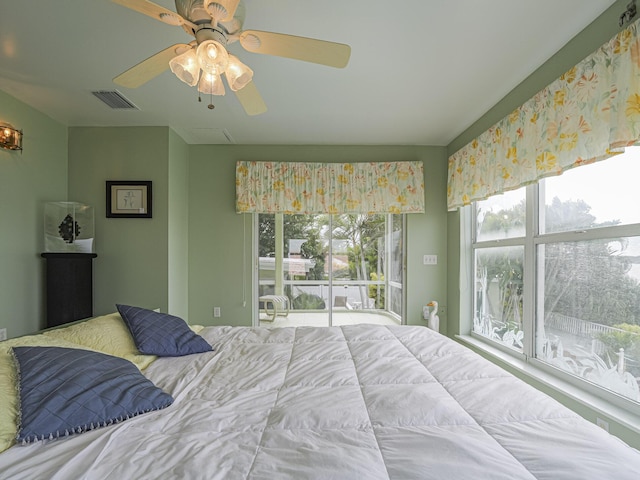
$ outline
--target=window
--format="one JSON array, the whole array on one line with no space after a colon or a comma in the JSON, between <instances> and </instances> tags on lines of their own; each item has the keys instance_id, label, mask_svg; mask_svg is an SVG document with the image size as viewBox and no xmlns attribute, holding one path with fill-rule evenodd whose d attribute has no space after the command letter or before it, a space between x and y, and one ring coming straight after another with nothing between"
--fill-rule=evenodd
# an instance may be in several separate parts
<instances>
[{"instance_id":1,"label":"window","mask_svg":"<svg viewBox=\"0 0 640 480\"><path fill-rule=\"evenodd\" d=\"M525 217L525 189L520 189L476 203L475 217L476 221L476 236L478 240L475 251L475 299L474 332L522 352L523 324L523 281L524 259Z\"/></svg>"},{"instance_id":2,"label":"window","mask_svg":"<svg viewBox=\"0 0 640 480\"><path fill-rule=\"evenodd\" d=\"M640 147L631 147L622 154L601 162L567 171L560 176L548 178L534 185L474 203L474 236L472 244L475 285L473 303L474 316L473 333L503 347L561 375L565 374L623 399L640 403L640 190L636 182L640 175Z\"/></svg>"},{"instance_id":3,"label":"window","mask_svg":"<svg viewBox=\"0 0 640 480\"><path fill-rule=\"evenodd\" d=\"M402 324L404 296L403 292L405 228L403 214L343 214L339 215L319 214L308 215L263 213L257 215L258 282L256 299L259 307L258 321L278 326L307 325L323 326L362 323ZM277 318L263 301L266 295L286 296L289 308L283 310L287 318Z\"/></svg>"}]
</instances>

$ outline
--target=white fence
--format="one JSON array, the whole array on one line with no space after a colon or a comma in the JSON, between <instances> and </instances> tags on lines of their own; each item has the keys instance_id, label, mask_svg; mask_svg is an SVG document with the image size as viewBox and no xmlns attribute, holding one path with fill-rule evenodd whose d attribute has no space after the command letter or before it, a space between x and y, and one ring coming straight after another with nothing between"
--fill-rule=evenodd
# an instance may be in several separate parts
<instances>
[{"instance_id":1,"label":"white fence","mask_svg":"<svg viewBox=\"0 0 640 480\"><path fill-rule=\"evenodd\" d=\"M593 338L601 334L617 332L631 333L617 328L601 324L586 321L565 315L551 312L545 320L545 327L553 328L559 330L575 335L587 338Z\"/></svg>"},{"instance_id":2,"label":"white fence","mask_svg":"<svg viewBox=\"0 0 640 480\"><path fill-rule=\"evenodd\" d=\"M618 332L635 335L635 333L622 330L618 328L596 323L586 321L573 317L556 313L550 313L545 320L545 328L552 329L578 337L591 340L591 348L592 352L600 355L606 351L606 346L598 339L598 335ZM626 358L630 362L637 363L637 359Z\"/></svg>"}]
</instances>

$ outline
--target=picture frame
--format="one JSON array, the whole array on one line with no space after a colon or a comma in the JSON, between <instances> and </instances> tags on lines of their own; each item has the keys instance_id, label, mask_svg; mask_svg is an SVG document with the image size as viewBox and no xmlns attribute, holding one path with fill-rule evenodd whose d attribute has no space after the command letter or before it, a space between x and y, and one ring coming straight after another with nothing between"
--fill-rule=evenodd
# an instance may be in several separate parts
<instances>
[{"instance_id":1,"label":"picture frame","mask_svg":"<svg viewBox=\"0 0 640 480\"><path fill-rule=\"evenodd\" d=\"M106 182L106 218L152 218L152 181L138 181L110 180Z\"/></svg>"}]
</instances>

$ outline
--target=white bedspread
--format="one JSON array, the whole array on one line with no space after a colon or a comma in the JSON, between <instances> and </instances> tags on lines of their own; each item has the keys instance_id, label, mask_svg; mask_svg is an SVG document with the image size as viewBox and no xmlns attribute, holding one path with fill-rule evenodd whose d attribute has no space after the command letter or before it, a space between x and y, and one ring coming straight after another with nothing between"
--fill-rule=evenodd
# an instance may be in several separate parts
<instances>
[{"instance_id":1,"label":"white bedspread","mask_svg":"<svg viewBox=\"0 0 640 480\"><path fill-rule=\"evenodd\" d=\"M155 361L144 374L175 397L175 403L165 410L149 413L115 425L65 439L13 447L0 455L0 479L286 479L550 479L595 479L638 480L640 476L640 453L469 350L424 327L362 325L327 328L283 328L209 327L201 333L215 348L215 352Z\"/></svg>"}]
</instances>

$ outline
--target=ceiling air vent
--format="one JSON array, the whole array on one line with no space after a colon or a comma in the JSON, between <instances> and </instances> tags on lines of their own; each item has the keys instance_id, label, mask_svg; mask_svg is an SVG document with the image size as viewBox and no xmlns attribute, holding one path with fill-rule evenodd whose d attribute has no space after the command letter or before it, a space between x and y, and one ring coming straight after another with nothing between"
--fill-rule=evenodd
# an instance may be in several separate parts
<instances>
[{"instance_id":1,"label":"ceiling air vent","mask_svg":"<svg viewBox=\"0 0 640 480\"><path fill-rule=\"evenodd\" d=\"M91 93L111 108L114 109L132 109L139 110L139 108L126 98L118 91L114 90L115 91L94 91Z\"/></svg>"}]
</instances>

